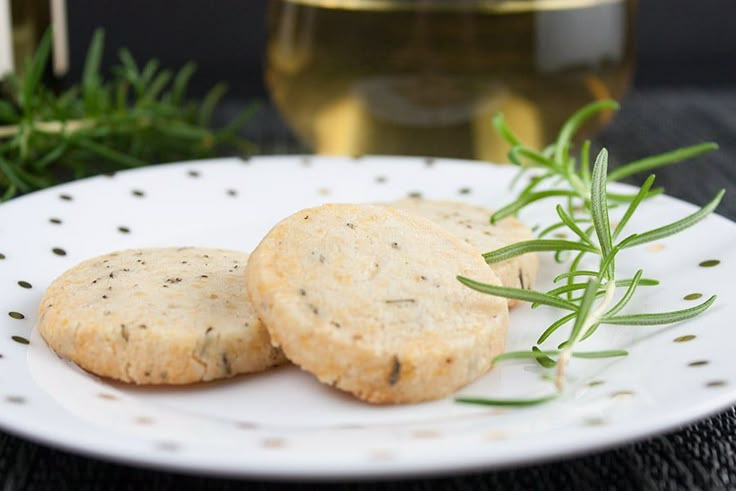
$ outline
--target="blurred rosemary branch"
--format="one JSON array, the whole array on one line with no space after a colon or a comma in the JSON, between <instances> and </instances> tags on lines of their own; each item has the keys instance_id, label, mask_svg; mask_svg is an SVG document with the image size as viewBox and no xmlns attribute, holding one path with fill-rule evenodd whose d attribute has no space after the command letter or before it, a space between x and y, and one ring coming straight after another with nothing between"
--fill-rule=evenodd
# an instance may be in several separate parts
<instances>
[{"instance_id":1,"label":"blurred rosemary branch","mask_svg":"<svg viewBox=\"0 0 736 491\"><path fill-rule=\"evenodd\" d=\"M194 63L188 63L175 72L159 68L159 62L153 58L140 68L127 48L120 50L118 63L112 67L110 80L103 79L100 68L104 45L104 31L98 29L94 34L87 53L81 82L58 95L42 84L42 76L47 66L51 45L51 32L45 34L33 58L26 62L25 75L21 80L11 73L0 82L0 200L4 201L16 195L72 179L160 162L209 157L225 149L242 154L252 153L254 145L239 135L239 131L252 115L256 106L250 105L221 129L211 128L213 111L227 89L223 84L215 85L199 103L186 98L187 85L195 70Z\"/></svg>"}]
</instances>

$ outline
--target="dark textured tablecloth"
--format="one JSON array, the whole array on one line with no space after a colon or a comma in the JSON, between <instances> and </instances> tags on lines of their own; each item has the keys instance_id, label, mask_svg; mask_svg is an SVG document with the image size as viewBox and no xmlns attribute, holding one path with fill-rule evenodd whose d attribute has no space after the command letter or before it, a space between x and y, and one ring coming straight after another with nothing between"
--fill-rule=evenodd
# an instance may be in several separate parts
<instances>
[{"instance_id":1,"label":"dark textured tablecloth","mask_svg":"<svg viewBox=\"0 0 736 491\"><path fill-rule=\"evenodd\" d=\"M146 489L166 490L183 489L313 490L321 489L396 490L569 489L736 489L736 409L731 409L668 434L591 455L505 470L428 479L350 483L304 484L222 479L141 469L78 456L32 443L0 431L0 490L31 489L69 490ZM717 213L736 220L736 89L677 89L634 90L623 102L622 109L613 123L596 140L610 150L613 165L676 147L706 141L715 141L722 147L718 152L657 172L657 183L664 186L669 194L700 205L708 201L719 188L726 187L729 192ZM294 153L302 150L289 134L270 106L264 105L246 131L259 144L263 153ZM224 108L223 118L238 105Z\"/></svg>"}]
</instances>

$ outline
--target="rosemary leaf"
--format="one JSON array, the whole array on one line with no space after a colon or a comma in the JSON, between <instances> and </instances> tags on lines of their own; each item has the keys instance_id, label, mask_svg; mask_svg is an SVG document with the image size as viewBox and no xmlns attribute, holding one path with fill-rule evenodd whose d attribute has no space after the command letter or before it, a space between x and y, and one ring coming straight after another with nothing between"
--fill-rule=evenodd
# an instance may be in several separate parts
<instances>
[{"instance_id":1,"label":"rosemary leaf","mask_svg":"<svg viewBox=\"0 0 736 491\"><path fill-rule=\"evenodd\" d=\"M0 99L0 122L7 122L12 121L18 118L18 114L13 105L8 102L4 100Z\"/></svg>"},{"instance_id":2,"label":"rosemary leaf","mask_svg":"<svg viewBox=\"0 0 736 491\"><path fill-rule=\"evenodd\" d=\"M571 284L567 284L547 291L546 294L556 296L569 292L583 290L587 288L587 283L573 283ZM636 281L641 286L655 286L660 283L656 279L644 278ZM634 279L624 279L622 280L616 280L615 283L617 287L630 287ZM588 276L598 277L599 273L592 275L585 275Z\"/></svg>"},{"instance_id":3,"label":"rosemary leaf","mask_svg":"<svg viewBox=\"0 0 736 491\"><path fill-rule=\"evenodd\" d=\"M494 364L500 362L514 360L538 360L549 359L553 363L545 368L550 368L556 364L550 357L559 355L562 351L558 350L542 350L535 346L531 350L523 351L517 351L507 352L497 356L493 360ZM618 357L628 356L628 351L619 349L611 349L609 350L585 351L576 351L572 353L572 357L583 359L592 359Z\"/></svg>"},{"instance_id":4,"label":"rosemary leaf","mask_svg":"<svg viewBox=\"0 0 736 491\"><path fill-rule=\"evenodd\" d=\"M141 99L144 102L149 102L155 100L159 94L165 87L168 84L172 77L172 73L168 70L164 70L157 75L152 81L145 91Z\"/></svg>"},{"instance_id":5,"label":"rosemary leaf","mask_svg":"<svg viewBox=\"0 0 736 491\"><path fill-rule=\"evenodd\" d=\"M520 141L518 138L505 123L503 113L497 113L494 117L492 121L495 129L500 136L512 146L520 145Z\"/></svg>"},{"instance_id":6,"label":"rosemary leaf","mask_svg":"<svg viewBox=\"0 0 736 491\"><path fill-rule=\"evenodd\" d=\"M13 187L14 189L16 188L22 192L28 191L29 187L17 174L15 170L9 163L0 156L0 170L5 176Z\"/></svg>"},{"instance_id":7,"label":"rosemary leaf","mask_svg":"<svg viewBox=\"0 0 736 491\"><path fill-rule=\"evenodd\" d=\"M650 175L645 181L637 194L631 202L615 229L613 233L613 239L615 240L624 228L642 201L648 194L651 187L655 179L655 175Z\"/></svg>"},{"instance_id":8,"label":"rosemary leaf","mask_svg":"<svg viewBox=\"0 0 736 491\"><path fill-rule=\"evenodd\" d=\"M570 264L569 272L572 272L577 270L585 255L589 251L581 251L575 256ZM568 284L572 284L574 281L574 277L568 277ZM572 292L567 293L568 300L572 300Z\"/></svg>"},{"instance_id":9,"label":"rosemary leaf","mask_svg":"<svg viewBox=\"0 0 736 491\"><path fill-rule=\"evenodd\" d=\"M574 271L570 271L562 273L557 276L553 279L553 283L557 283L559 281L563 279L570 278L574 278L580 276L598 276L600 272L589 270L576 270Z\"/></svg>"},{"instance_id":10,"label":"rosemary leaf","mask_svg":"<svg viewBox=\"0 0 736 491\"><path fill-rule=\"evenodd\" d=\"M621 193L608 192L607 194L610 201L614 203L626 203L630 202L635 199L638 193L633 194ZM650 199L664 193L664 188L653 188L644 196L644 200Z\"/></svg>"},{"instance_id":11,"label":"rosemary leaf","mask_svg":"<svg viewBox=\"0 0 736 491\"><path fill-rule=\"evenodd\" d=\"M577 313L570 336L567 341L570 345L574 345L580 335L581 331L584 326L600 286L600 282L597 277L589 280L579 306L577 309Z\"/></svg>"},{"instance_id":12,"label":"rosemary leaf","mask_svg":"<svg viewBox=\"0 0 736 491\"><path fill-rule=\"evenodd\" d=\"M583 341L587 339L593 335L601 325L600 322L595 322L584 332L579 341Z\"/></svg>"},{"instance_id":13,"label":"rosemary leaf","mask_svg":"<svg viewBox=\"0 0 736 491\"><path fill-rule=\"evenodd\" d=\"M572 356L576 358L587 359L612 358L613 357L623 357L628 356L628 352L625 350L599 350L601 351L581 352L573 352Z\"/></svg>"},{"instance_id":14,"label":"rosemary leaf","mask_svg":"<svg viewBox=\"0 0 736 491\"><path fill-rule=\"evenodd\" d=\"M558 397L557 393L537 398L521 399L495 399L471 397L461 397L455 398L455 402L462 403L488 406L511 407L528 407L540 405L551 401Z\"/></svg>"},{"instance_id":15,"label":"rosemary leaf","mask_svg":"<svg viewBox=\"0 0 736 491\"><path fill-rule=\"evenodd\" d=\"M700 314L709 308L715 301L717 296L713 295L706 301L694 307L681 310L657 313L647 313L617 316L605 316L601 319L601 323L615 325L629 325L646 326L668 324L679 322L692 318Z\"/></svg>"},{"instance_id":16,"label":"rosemary leaf","mask_svg":"<svg viewBox=\"0 0 736 491\"><path fill-rule=\"evenodd\" d=\"M565 223L560 221L552 224L546 227L538 232L537 237L540 239L550 234L555 231L560 229L564 229L566 225Z\"/></svg>"},{"instance_id":17,"label":"rosemary leaf","mask_svg":"<svg viewBox=\"0 0 736 491\"><path fill-rule=\"evenodd\" d=\"M590 140L585 140L583 144L581 149L580 166L580 176L582 180L588 187L591 181L590 168L590 148L591 144Z\"/></svg>"},{"instance_id":18,"label":"rosemary leaf","mask_svg":"<svg viewBox=\"0 0 736 491\"><path fill-rule=\"evenodd\" d=\"M722 199L725 193L725 189L721 189L709 203L696 212L682 219L661 227L645 232L636 235L638 236L629 242L625 247L631 247L664 238L680 232L694 225L708 216L718 205Z\"/></svg>"},{"instance_id":19,"label":"rosemary leaf","mask_svg":"<svg viewBox=\"0 0 736 491\"><path fill-rule=\"evenodd\" d=\"M537 164L555 171L556 167L555 162L547 158L543 155L531 149L518 145L511 149L508 155L509 159L515 164L521 166L525 166L520 157L522 157L532 161Z\"/></svg>"},{"instance_id":20,"label":"rosemary leaf","mask_svg":"<svg viewBox=\"0 0 736 491\"><path fill-rule=\"evenodd\" d=\"M136 167L145 165L145 162L108 147L100 143L85 139L81 139L76 143L80 147L86 149L95 154L126 167Z\"/></svg>"},{"instance_id":21,"label":"rosemary leaf","mask_svg":"<svg viewBox=\"0 0 736 491\"><path fill-rule=\"evenodd\" d=\"M196 69L196 64L192 62L188 62L178 70L174 78L171 94L171 103L174 105L178 105L183 101L186 94L186 88Z\"/></svg>"},{"instance_id":22,"label":"rosemary leaf","mask_svg":"<svg viewBox=\"0 0 736 491\"><path fill-rule=\"evenodd\" d=\"M130 82L134 85L134 87L138 85L138 81L140 77L138 66L129 50L126 48L121 48L119 51L119 58L122 64L121 69L121 74Z\"/></svg>"},{"instance_id":23,"label":"rosemary leaf","mask_svg":"<svg viewBox=\"0 0 736 491\"><path fill-rule=\"evenodd\" d=\"M88 93L98 87L100 83L99 71L104 47L104 30L97 28L94 33L93 37L87 52L83 69L81 85L82 85L82 91L86 99Z\"/></svg>"},{"instance_id":24,"label":"rosemary leaf","mask_svg":"<svg viewBox=\"0 0 736 491\"><path fill-rule=\"evenodd\" d=\"M37 50L25 71L25 77L23 81L23 88L19 98L19 102L25 116L30 115L32 108L32 102L33 102L49 57L51 46L51 33L46 31L39 44Z\"/></svg>"},{"instance_id":25,"label":"rosemary leaf","mask_svg":"<svg viewBox=\"0 0 736 491\"><path fill-rule=\"evenodd\" d=\"M718 149L718 145L711 142L707 142L675 150L639 160L623 165L609 173L608 177L608 181L616 181L637 173L654 169L660 167L675 163Z\"/></svg>"},{"instance_id":26,"label":"rosemary leaf","mask_svg":"<svg viewBox=\"0 0 736 491\"><path fill-rule=\"evenodd\" d=\"M531 349L533 350L517 351L510 351L497 356L493 360L493 364L500 362L514 360L525 360L538 359L558 355L560 351L542 351L536 346Z\"/></svg>"},{"instance_id":27,"label":"rosemary leaf","mask_svg":"<svg viewBox=\"0 0 736 491\"><path fill-rule=\"evenodd\" d=\"M603 100L591 103L585 106L573 114L566 122L561 129L555 144L554 155L555 161L564 162L568 161L568 154L571 141L574 134L587 120L602 110L616 110L620 107L616 101L610 100Z\"/></svg>"},{"instance_id":28,"label":"rosemary leaf","mask_svg":"<svg viewBox=\"0 0 736 491\"><path fill-rule=\"evenodd\" d=\"M524 197L534 192L537 186L549 179L556 177L557 173L552 171L548 171L540 175L535 175L529 178L528 184L519 192L518 198ZM535 167L529 166L531 167L524 167L520 170L519 174ZM491 223L494 223L492 218Z\"/></svg>"},{"instance_id":29,"label":"rosemary leaf","mask_svg":"<svg viewBox=\"0 0 736 491\"><path fill-rule=\"evenodd\" d=\"M656 286L660 284L658 280L651 278L642 278L638 280L637 279L638 285L643 286ZM631 279L616 280L616 287L630 287L634 280L633 278Z\"/></svg>"},{"instance_id":30,"label":"rosemary leaf","mask_svg":"<svg viewBox=\"0 0 736 491\"><path fill-rule=\"evenodd\" d=\"M593 223L603 256L608 256L612 248L612 238L609 221L608 210L608 203L606 185L606 177L608 154L606 150L602 149L598 155L595 162L592 175L591 198L591 211Z\"/></svg>"},{"instance_id":31,"label":"rosemary leaf","mask_svg":"<svg viewBox=\"0 0 736 491\"><path fill-rule=\"evenodd\" d=\"M543 355L536 358L537 363L544 368L551 368L556 366L556 361L541 351L537 346L533 346L532 351L533 353Z\"/></svg>"},{"instance_id":32,"label":"rosemary leaf","mask_svg":"<svg viewBox=\"0 0 736 491\"><path fill-rule=\"evenodd\" d=\"M520 209L530 204L543 199L554 197L577 196L573 191L565 190L547 190L549 191L544 191L522 195L515 201L497 210L491 217L491 222L492 224L496 223L502 219L515 214Z\"/></svg>"},{"instance_id":33,"label":"rosemary leaf","mask_svg":"<svg viewBox=\"0 0 736 491\"><path fill-rule=\"evenodd\" d=\"M62 156L66 151L68 147L66 143L63 143L58 146L54 148L49 152L45 155L32 163L33 168L39 170L43 169L52 164Z\"/></svg>"},{"instance_id":34,"label":"rosemary leaf","mask_svg":"<svg viewBox=\"0 0 736 491\"><path fill-rule=\"evenodd\" d=\"M501 297L536 303L573 311L577 310L577 306L560 298L535 291L518 288L505 287L487 284L480 282L461 276L457 276L458 280L465 285L479 292Z\"/></svg>"},{"instance_id":35,"label":"rosemary leaf","mask_svg":"<svg viewBox=\"0 0 736 491\"><path fill-rule=\"evenodd\" d=\"M613 317L620 311L625 307L632 297L640 281L643 271L642 269L639 269L634 276L630 282L626 291L616 304L612 307L605 313L604 317Z\"/></svg>"},{"instance_id":36,"label":"rosemary leaf","mask_svg":"<svg viewBox=\"0 0 736 491\"><path fill-rule=\"evenodd\" d=\"M0 199L3 201L10 199L10 197L14 196L17 191L15 185L11 183L8 187L5 192Z\"/></svg>"},{"instance_id":37,"label":"rosemary leaf","mask_svg":"<svg viewBox=\"0 0 736 491\"><path fill-rule=\"evenodd\" d=\"M580 238L582 242L586 243L593 247L596 247L587 233L580 229L575 220L569 215L567 213L561 205L556 205L556 211L562 222Z\"/></svg>"},{"instance_id":38,"label":"rosemary leaf","mask_svg":"<svg viewBox=\"0 0 736 491\"><path fill-rule=\"evenodd\" d=\"M144 65L143 69L140 74L141 87L149 84L153 78L159 67L160 63L156 58L150 60ZM142 95L144 91L142 91L141 94Z\"/></svg>"},{"instance_id":39,"label":"rosemary leaf","mask_svg":"<svg viewBox=\"0 0 736 491\"><path fill-rule=\"evenodd\" d=\"M226 85L221 83L214 86L206 95L203 101L198 122L202 126L210 126L212 115L215 107L221 98L223 97L227 90Z\"/></svg>"},{"instance_id":40,"label":"rosemary leaf","mask_svg":"<svg viewBox=\"0 0 736 491\"><path fill-rule=\"evenodd\" d=\"M576 317L576 312L573 312L559 319L550 325L540 336L537 341L537 344L541 344L551 335L555 332L562 326L568 322Z\"/></svg>"},{"instance_id":41,"label":"rosemary leaf","mask_svg":"<svg viewBox=\"0 0 736 491\"><path fill-rule=\"evenodd\" d=\"M567 251L578 251L595 253L599 252L597 248L589 245L571 241L563 240L537 239L535 240L523 241L518 243L503 247L494 251L483 254L485 261L490 264L502 261L521 255L532 252Z\"/></svg>"}]
</instances>

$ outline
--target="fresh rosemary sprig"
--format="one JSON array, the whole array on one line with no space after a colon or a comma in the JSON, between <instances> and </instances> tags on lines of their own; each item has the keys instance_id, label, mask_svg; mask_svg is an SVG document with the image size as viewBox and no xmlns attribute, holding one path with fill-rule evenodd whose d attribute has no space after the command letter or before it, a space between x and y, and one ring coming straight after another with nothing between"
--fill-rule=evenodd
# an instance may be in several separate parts
<instances>
[{"instance_id":1,"label":"fresh rosemary sprig","mask_svg":"<svg viewBox=\"0 0 736 491\"><path fill-rule=\"evenodd\" d=\"M210 126L213 110L225 92L224 85L215 85L199 104L185 98L187 86L196 68L191 62L175 72L159 69L159 63L152 59L140 68L126 49L119 50L119 64L112 68L112 77L106 81L100 73L104 42L104 32L98 29L94 34L86 57L81 83L58 95L42 84L42 76L47 66L51 45L50 31L44 36L32 60L27 61L23 79L10 75L0 82L0 200L6 200L17 194L45 187L65 180L159 162L208 157L224 147L230 147L241 153L253 152L253 145L237 135L239 130L252 114L254 106L247 108L222 129L213 130Z\"/></svg>"},{"instance_id":2,"label":"fresh rosemary sprig","mask_svg":"<svg viewBox=\"0 0 736 491\"><path fill-rule=\"evenodd\" d=\"M520 168L519 177L532 170L541 170L542 172L532 177L514 201L498 210L491 218L492 223L514 214L529 204L552 197L562 197L567 199L567 210L570 215L574 215L576 210L573 204L577 199L590 213L592 177L590 170L590 141L585 141L581 147L579 163L571 154L572 140L575 133L586 121L600 111L618 109L618 103L609 99L589 104L574 114L563 126L555 143L540 152L524 145L519 140L505 123L501 113L494 118L494 125L497 131L512 147L508 155L511 162ZM631 175L679 162L718 149L718 144L707 142L652 156L623 165L607 175L606 182L613 182ZM608 199L613 203L630 202L638 195L624 195L608 192ZM545 183L565 184L565 187L536 191ZM642 199L650 198L662 193L662 188L646 192ZM565 223L561 221L549 226L564 227Z\"/></svg>"},{"instance_id":3,"label":"fresh rosemary sprig","mask_svg":"<svg viewBox=\"0 0 736 491\"><path fill-rule=\"evenodd\" d=\"M713 142L696 145L629 163L608 174L608 152L604 149L599 152L591 171L589 162L590 142L582 144L579 162L571 154L573 137L577 129L598 111L619 107L614 101L600 101L582 108L565 123L555 143L540 152L525 146L504 123L501 114L494 121L497 131L512 147L509 156L511 162L520 167L520 175L532 170L536 171L514 201L495 212L490 219L492 223L517 212L530 204L551 198L565 199L565 205L557 204L556 209L559 220L538 233L539 238L515 244L484 254L485 261L490 264L531 252L554 252L558 261L572 253L568 271L557 276L552 282L563 284L545 292L485 284L461 276L457 279L467 286L483 293L530 302L533 307L543 305L563 310L565 314L545 329L530 350L506 353L495 357L494 363L512 359L534 359L544 368L555 369L556 392L544 397L529 399L510 399L459 398L457 402L520 407L540 404L553 399L564 390L566 368L571 358L599 358L627 356L624 350L581 352L576 350L577 345L592 336L601 325L653 326L674 323L695 317L709 308L717 300L715 295L695 307L666 312L621 314L640 286L656 286L657 280L642 277L644 271L640 268L632 278L617 278L616 257L623 250L673 235L696 224L710 214L719 204L725 192L721 190L708 204L690 215L668 224L620 238L624 229L641 204L647 199L661 193L662 189L651 189L656 176L650 175L636 193L625 195L608 192L608 183L636 173L675 163L718 148ZM552 334L567 324L572 324L569 333L561 344L552 350L539 348ZM621 220L613 227L609 215L609 205L627 205ZM560 240L543 238L553 231L564 228L572 232L576 240ZM596 256L598 269L580 269L585 255ZM616 291L620 288L626 289L619 296Z\"/></svg>"}]
</instances>

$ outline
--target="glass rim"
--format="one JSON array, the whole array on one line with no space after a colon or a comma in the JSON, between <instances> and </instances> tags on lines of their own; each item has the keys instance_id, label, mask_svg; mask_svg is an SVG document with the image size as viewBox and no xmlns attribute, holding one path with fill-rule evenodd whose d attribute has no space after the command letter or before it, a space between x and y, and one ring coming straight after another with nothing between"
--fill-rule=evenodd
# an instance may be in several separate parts
<instances>
[{"instance_id":1,"label":"glass rim","mask_svg":"<svg viewBox=\"0 0 736 491\"><path fill-rule=\"evenodd\" d=\"M284 3L331 9L375 11L404 10L453 10L458 11L471 9L501 14L506 13L519 13L537 10L541 7L545 10L564 10L573 8L594 7L611 4L635 3L635 0L280 0Z\"/></svg>"}]
</instances>

